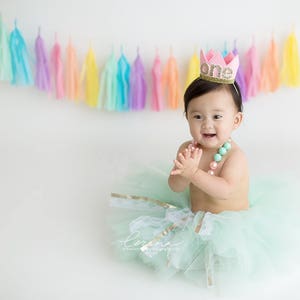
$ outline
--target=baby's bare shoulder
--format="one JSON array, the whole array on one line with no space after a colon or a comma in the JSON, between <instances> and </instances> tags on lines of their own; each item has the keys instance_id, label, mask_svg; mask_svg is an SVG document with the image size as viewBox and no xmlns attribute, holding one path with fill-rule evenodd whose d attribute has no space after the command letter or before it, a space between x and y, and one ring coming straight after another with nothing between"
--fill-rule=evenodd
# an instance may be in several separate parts
<instances>
[{"instance_id":1,"label":"baby's bare shoulder","mask_svg":"<svg viewBox=\"0 0 300 300\"><path fill-rule=\"evenodd\" d=\"M230 169L234 169L247 170L248 166L247 168L248 162L247 164L247 159L246 155L242 149L236 145L234 145L234 146L230 152L229 152L227 157L224 163L223 170Z\"/></svg>"},{"instance_id":2,"label":"baby's bare shoulder","mask_svg":"<svg viewBox=\"0 0 300 300\"><path fill-rule=\"evenodd\" d=\"M247 161L247 158L245 153L239 146L235 144L233 148L230 152L230 154L228 158L231 159L238 160L242 160Z\"/></svg>"},{"instance_id":3,"label":"baby's bare shoulder","mask_svg":"<svg viewBox=\"0 0 300 300\"><path fill-rule=\"evenodd\" d=\"M248 164L246 156L243 150L238 147L233 147L223 164L222 169L220 173L220 176L227 179L227 180L231 182L240 183L243 178L248 178L249 175Z\"/></svg>"},{"instance_id":4,"label":"baby's bare shoulder","mask_svg":"<svg viewBox=\"0 0 300 300\"><path fill-rule=\"evenodd\" d=\"M181 144L178 150L178 153L184 151L188 146L188 145L192 143L192 141L190 140L188 141L187 141Z\"/></svg>"}]
</instances>

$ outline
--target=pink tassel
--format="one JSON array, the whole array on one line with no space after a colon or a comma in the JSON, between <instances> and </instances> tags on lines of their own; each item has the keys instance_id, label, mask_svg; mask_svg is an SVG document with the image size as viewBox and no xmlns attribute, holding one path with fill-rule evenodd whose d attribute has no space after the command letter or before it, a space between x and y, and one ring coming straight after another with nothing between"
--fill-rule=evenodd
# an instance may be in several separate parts
<instances>
[{"instance_id":1,"label":"pink tassel","mask_svg":"<svg viewBox=\"0 0 300 300\"><path fill-rule=\"evenodd\" d=\"M245 79L247 87L247 98L251 97L255 97L258 93L259 92L260 76L260 66L259 59L257 53L256 46L255 48L254 43L249 49L246 54L246 62L245 75Z\"/></svg>"},{"instance_id":2,"label":"pink tassel","mask_svg":"<svg viewBox=\"0 0 300 300\"><path fill-rule=\"evenodd\" d=\"M36 63L36 74L35 83L37 87L41 90L48 92L50 91L50 74L48 64L47 56L44 44L44 42L40 35L40 30L39 28L39 33L35 43Z\"/></svg>"},{"instance_id":3,"label":"pink tassel","mask_svg":"<svg viewBox=\"0 0 300 300\"><path fill-rule=\"evenodd\" d=\"M160 58L157 52L152 68L152 97L151 106L154 111L161 111L163 108L162 86L162 67Z\"/></svg>"},{"instance_id":4,"label":"pink tassel","mask_svg":"<svg viewBox=\"0 0 300 300\"><path fill-rule=\"evenodd\" d=\"M63 69L63 65L61 57L61 48L58 42L57 41L57 37L55 34L55 43L52 49L51 54L51 64L53 72L54 82L55 86L56 98L60 99L64 97L64 84Z\"/></svg>"}]
</instances>

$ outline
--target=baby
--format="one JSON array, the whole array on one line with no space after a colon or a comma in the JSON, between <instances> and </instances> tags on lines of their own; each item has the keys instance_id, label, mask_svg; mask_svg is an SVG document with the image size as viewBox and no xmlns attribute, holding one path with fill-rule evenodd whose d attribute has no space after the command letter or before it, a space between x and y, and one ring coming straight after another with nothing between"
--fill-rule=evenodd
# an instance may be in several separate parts
<instances>
[{"instance_id":1,"label":"baby","mask_svg":"<svg viewBox=\"0 0 300 300\"><path fill-rule=\"evenodd\" d=\"M170 174L163 172L139 176L137 195L112 194L112 206L116 208L120 221L114 225L117 248L122 257L130 259L136 258L144 263L153 267L161 274L168 277L180 272L200 286L204 283L207 287L222 286L227 287L230 281L235 288L256 279L260 282L261 276L272 277L272 270L280 270L285 258L289 258L291 248L298 255L300 247L299 230L300 226L299 217L294 207L299 207L298 189L290 189L269 179L252 183L249 195L249 181L247 161L244 153L231 138L232 132L240 126L243 118L241 93L235 79L239 63L238 57L230 52L224 59L219 52L211 50L206 55L201 51L200 58L201 64L199 77L192 82L187 89L184 96L185 113L193 140L185 142L180 146ZM190 197L184 192L189 185ZM170 190L166 183L167 179L170 187L175 193ZM288 198L289 206L285 205Z\"/></svg>"},{"instance_id":2,"label":"baby","mask_svg":"<svg viewBox=\"0 0 300 300\"><path fill-rule=\"evenodd\" d=\"M184 95L185 113L189 126L193 141L187 141L180 146L168 181L171 189L176 192L180 192L190 185L191 208L193 212L202 211L214 213L218 213L227 210L237 211L248 209L248 187L249 183L247 161L245 155L238 145L231 140L231 132L239 127L243 119L241 95L237 84L218 83L206 80L199 77L189 86Z\"/></svg>"}]
</instances>

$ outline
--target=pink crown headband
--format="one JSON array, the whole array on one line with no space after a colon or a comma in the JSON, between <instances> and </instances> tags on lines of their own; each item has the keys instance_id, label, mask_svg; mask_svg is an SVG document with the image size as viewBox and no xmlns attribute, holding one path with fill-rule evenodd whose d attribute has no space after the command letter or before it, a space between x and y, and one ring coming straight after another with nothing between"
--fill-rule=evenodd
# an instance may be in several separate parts
<instances>
[{"instance_id":1,"label":"pink crown headband","mask_svg":"<svg viewBox=\"0 0 300 300\"><path fill-rule=\"evenodd\" d=\"M225 83L230 84L234 83L237 72L239 65L239 59L238 55L235 55L231 52L227 54L224 58L221 53L217 51L211 50L205 54L201 49L200 56L200 78L209 81L220 83Z\"/></svg>"}]
</instances>

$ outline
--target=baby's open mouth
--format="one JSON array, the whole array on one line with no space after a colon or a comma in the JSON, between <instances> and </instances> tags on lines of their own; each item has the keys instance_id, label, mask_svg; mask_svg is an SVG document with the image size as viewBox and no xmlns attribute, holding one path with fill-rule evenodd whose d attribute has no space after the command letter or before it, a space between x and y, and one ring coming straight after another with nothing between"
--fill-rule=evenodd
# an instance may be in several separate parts
<instances>
[{"instance_id":1,"label":"baby's open mouth","mask_svg":"<svg viewBox=\"0 0 300 300\"><path fill-rule=\"evenodd\" d=\"M208 134L205 133L202 135L206 138L212 138L216 136L216 134Z\"/></svg>"}]
</instances>

